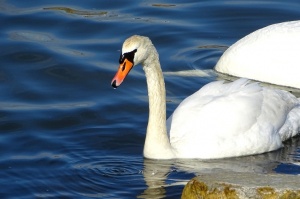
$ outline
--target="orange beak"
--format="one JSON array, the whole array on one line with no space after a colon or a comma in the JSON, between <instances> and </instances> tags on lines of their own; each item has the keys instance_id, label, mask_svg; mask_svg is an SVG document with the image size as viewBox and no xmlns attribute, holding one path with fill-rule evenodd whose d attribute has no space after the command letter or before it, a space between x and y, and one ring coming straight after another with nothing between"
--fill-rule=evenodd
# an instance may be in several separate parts
<instances>
[{"instance_id":1,"label":"orange beak","mask_svg":"<svg viewBox=\"0 0 300 199\"><path fill-rule=\"evenodd\" d=\"M115 76L112 80L111 85L115 88L116 88L121 85L121 84L132 68L133 67L133 63L131 62L127 59L125 59L123 63L121 63L117 72Z\"/></svg>"}]
</instances>

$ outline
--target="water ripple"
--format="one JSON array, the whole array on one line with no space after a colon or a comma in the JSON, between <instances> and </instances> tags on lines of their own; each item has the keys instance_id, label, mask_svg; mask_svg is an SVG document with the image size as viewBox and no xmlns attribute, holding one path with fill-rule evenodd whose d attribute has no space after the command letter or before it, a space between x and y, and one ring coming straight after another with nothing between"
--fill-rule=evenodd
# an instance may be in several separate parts
<instances>
[{"instance_id":1,"label":"water ripple","mask_svg":"<svg viewBox=\"0 0 300 199\"><path fill-rule=\"evenodd\" d=\"M9 34L9 38L13 40L22 41L27 41L44 42L53 42L54 40L54 38L48 34L46 33L33 32L25 31L21 31L15 32L16 31L8 33Z\"/></svg>"},{"instance_id":2,"label":"water ripple","mask_svg":"<svg viewBox=\"0 0 300 199\"><path fill-rule=\"evenodd\" d=\"M81 15L86 17L93 16L105 16L109 13L105 11L98 11L82 10L78 10L66 7L47 7L43 9L45 10L62 11L63 11L69 14Z\"/></svg>"},{"instance_id":3,"label":"water ripple","mask_svg":"<svg viewBox=\"0 0 300 199\"><path fill-rule=\"evenodd\" d=\"M92 107L93 106L97 103L93 102L82 102L60 103L40 104L33 104L18 102L14 103L4 102L0 102L0 104L1 110L10 111L24 111L28 110L33 111L41 111L58 109L59 110L74 110L78 108Z\"/></svg>"},{"instance_id":4,"label":"water ripple","mask_svg":"<svg viewBox=\"0 0 300 199\"><path fill-rule=\"evenodd\" d=\"M105 156L105 158L100 159L91 161L83 160L82 162L78 162L72 165L75 169L79 169L93 175L98 176L117 178L125 178L133 175L137 175L141 173L141 169L142 168L138 169L137 168L142 166L140 161L132 158L128 158L124 159L124 157L114 156Z\"/></svg>"}]
</instances>

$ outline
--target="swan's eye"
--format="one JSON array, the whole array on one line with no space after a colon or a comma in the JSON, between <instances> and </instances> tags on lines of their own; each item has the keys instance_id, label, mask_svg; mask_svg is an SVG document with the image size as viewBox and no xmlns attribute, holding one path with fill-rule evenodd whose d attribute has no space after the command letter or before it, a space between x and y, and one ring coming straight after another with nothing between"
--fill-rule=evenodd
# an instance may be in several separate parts
<instances>
[{"instance_id":1,"label":"swan's eye","mask_svg":"<svg viewBox=\"0 0 300 199\"><path fill-rule=\"evenodd\" d=\"M122 73L125 69L126 67L126 62L125 61L122 67Z\"/></svg>"},{"instance_id":2,"label":"swan's eye","mask_svg":"<svg viewBox=\"0 0 300 199\"><path fill-rule=\"evenodd\" d=\"M119 63L122 64L124 62L125 58L124 54L121 53L119 60Z\"/></svg>"}]
</instances>

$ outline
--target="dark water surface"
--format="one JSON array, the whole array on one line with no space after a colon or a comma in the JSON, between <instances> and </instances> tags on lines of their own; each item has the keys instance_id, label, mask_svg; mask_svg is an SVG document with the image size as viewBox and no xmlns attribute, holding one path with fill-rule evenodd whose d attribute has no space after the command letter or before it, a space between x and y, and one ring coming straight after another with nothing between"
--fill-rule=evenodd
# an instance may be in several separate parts
<instances>
[{"instance_id":1,"label":"dark water surface","mask_svg":"<svg viewBox=\"0 0 300 199\"><path fill-rule=\"evenodd\" d=\"M240 38L257 29L273 23L300 19L300 4L298 0L282 1L121 1L74 1L44 0L34 1L0 0L0 127L0 198L179 198L184 185L189 179L198 174L222 169L231 171L300 174L300 139L297 137L287 142L284 148L274 152L255 156L209 161L189 160L156 161L143 159L142 154L148 115L148 103L145 78L141 67L136 67L119 89L113 90L109 84L118 66L118 60L122 43L127 37L136 34L149 36L158 49L164 71L178 71L196 69L212 69L225 49ZM181 100L215 78L211 77L191 77L166 75L168 116L172 112Z\"/></svg>"}]
</instances>

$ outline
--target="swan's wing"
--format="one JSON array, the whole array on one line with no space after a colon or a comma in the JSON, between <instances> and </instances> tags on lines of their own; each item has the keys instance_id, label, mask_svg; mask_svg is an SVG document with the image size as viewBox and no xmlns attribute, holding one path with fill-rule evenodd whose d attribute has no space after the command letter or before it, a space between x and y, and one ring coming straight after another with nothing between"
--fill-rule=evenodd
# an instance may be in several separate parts
<instances>
[{"instance_id":1,"label":"swan's wing","mask_svg":"<svg viewBox=\"0 0 300 199\"><path fill-rule=\"evenodd\" d=\"M240 79L234 82L226 84L222 82L214 82L207 85L183 101L174 112L171 119L170 130L170 141L173 147L182 153L182 157L188 154L200 154L199 149L206 152L198 158L204 158L208 157L213 158L232 156L244 155L263 152L273 150L280 147L282 143L278 132L286 120L288 114L294 105L294 102L285 102L290 94L283 92L263 88L256 83L249 84L248 80Z\"/></svg>"},{"instance_id":2,"label":"swan's wing","mask_svg":"<svg viewBox=\"0 0 300 199\"><path fill-rule=\"evenodd\" d=\"M261 106L263 101L263 97L261 91L261 87L256 84L246 84L249 82L245 79L241 79L231 83L226 84L222 81L213 82L206 85L198 91L184 100L173 113L170 131L171 132L170 136L172 141L176 143L176 140L189 139L189 135L197 136L201 135L202 139L210 139L215 136L226 137L227 134L231 134L236 132L245 131L251 127L261 113ZM237 124L237 121L243 121L243 123ZM251 107L248 111L248 107Z\"/></svg>"}]
</instances>

